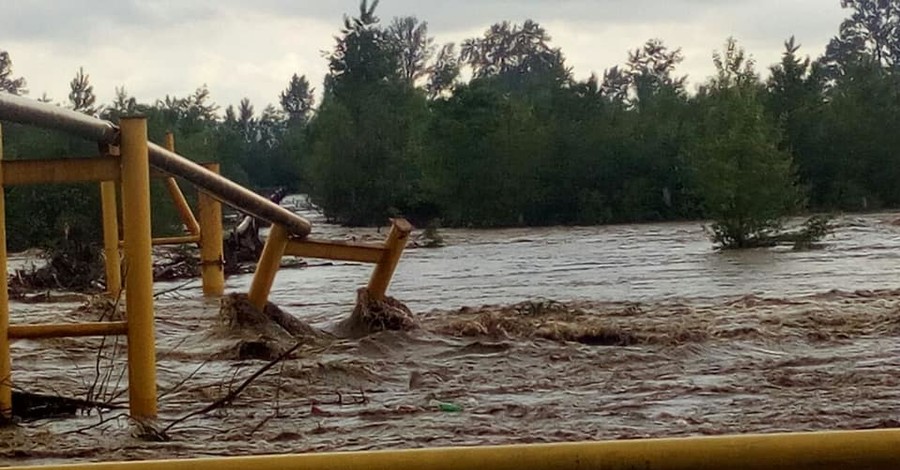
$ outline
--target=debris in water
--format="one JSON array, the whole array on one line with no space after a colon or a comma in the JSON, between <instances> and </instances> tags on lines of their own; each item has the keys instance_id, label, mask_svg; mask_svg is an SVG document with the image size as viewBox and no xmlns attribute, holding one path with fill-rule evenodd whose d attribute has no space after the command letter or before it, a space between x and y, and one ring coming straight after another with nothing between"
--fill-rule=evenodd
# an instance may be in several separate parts
<instances>
[{"instance_id":1,"label":"debris in water","mask_svg":"<svg viewBox=\"0 0 900 470\"><path fill-rule=\"evenodd\" d=\"M46 265L39 268L21 269L16 270L9 280L10 291L17 292L32 290L58 289L77 292L96 292L101 290L105 270L101 255L101 250L98 244L80 240L80 236L72 235L61 242L56 246L47 250L46 255L48 259Z\"/></svg>"},{"instance_id":2,"label":"debris in water","mask_svg":"<svg viewBox=\"0 0 900 470\"><path fill-rule=\"evenodd\" d=\"M220 308L220 317L230 333L241 335L241 339L232 350L233 355L240 359L253 359L270 360L282 354L292 346L299 342L306 344L314 344L331 339L330 335L314 328L269 302L262 312L251 304L246 294L231 293L222 298Z\"/></svg>"},{"instance_id":3,"label":"debris in water","mask_svg":"<svg viewBox=\"0 0 900 470\"><path fill-rule=\"evenodd\" d=\"M438 409L443 412L449 412L454 413L462 411L462 406L453 403L443 402L439 402L438 405Z\"/></svg>"},{"instance_id":4,"label":"debris in water","mask_svg":"<svg viewBox=\"0 0 900 470\"><path fill-rule=\"evenodd\" d=\"M371 298L367 288L359 288L357 292L357 300L356 305L350 317L339 323L336 329L338 336L354 338L360 338L379 331L408 331L418 328L418 324L409 308L397 299L387 296L382 300L375 300Z\"/></svg>"},{"instance_id":5,"label":"debris in water","mask_svg":"<svg viewBox=\"0 0 900 470\"><path fill-rule=\"evenodd\" d=\"M94 401L85 400L14 390L12 394L12 414L14 418L28 421L41 419L74 417L78 411L90 409L115 409L120 407Z\"/></svg>"}]
</instances>

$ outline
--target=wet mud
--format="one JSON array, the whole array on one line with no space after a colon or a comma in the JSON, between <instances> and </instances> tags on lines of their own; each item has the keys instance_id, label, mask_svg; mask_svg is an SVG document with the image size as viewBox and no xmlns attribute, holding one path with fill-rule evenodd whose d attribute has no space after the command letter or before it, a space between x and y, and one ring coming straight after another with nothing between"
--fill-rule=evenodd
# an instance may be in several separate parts
<instances>
[{"instance_id":1,"label":"wet mud","mask_svg":"<svg viewBox=\"0 0 900 470\"><path fill-rule=\"evenodd\" d=\"M353 314L356 288L364 284L370 267L336 264L280 272L272 301L312 329L305 345L254 381L231 405L178 423L166 431L167 440L153 440L120 410L91 410L67 419L25 421L0 430L0 464L40 464L64 462L542 442L761 432L894 427L900 425L900 292L893 289L897 227L881 222L887 216L869 216L845 222L829 246L818 252L762 252L736 255L711 253L687 225L573 229L564 242L563 229L521 231L520 242L507 231L484 233L446 232L447 248L410 251L401 264L392 294L409 306L417 328L341 338L339 324ZM240 345L283 332L267 330L269 324L237 326L221 316L219 303L202 301L193 285L175 291L158 284L157 321L160 416L156 426L163 427L225 395L268 362L267 358L235 354ZM101 339L56 339L13 343L14 385L33 392L77 397L120 405L126 403L123 341ZM117 314L102 303L86 308L77 302L13 303L13 322L84 321ZM620 235L627 232L633 244L643 244L645 256L617 266L609 258L622 257ZM659 261L675 257L692 266L707 265L697 273L682 272L682 295L671 295L673 271L688 267ZM734 284L739 293L702 284L703 278ZM570 266L566 250L581 251L583 269ZM774 275L794 271L796 279L778 281L758 274L763 271ZM477 256L496 270L472 263L466 277L462 264ZM248 277L230 278L229 289L240 292ZM511 267L536 271L520 278ZM672 235L685 230L680 249ZM286 345L298 335L279 336ZM434 263L427 276L420 268Z\"/></svg>"}]
</instances>

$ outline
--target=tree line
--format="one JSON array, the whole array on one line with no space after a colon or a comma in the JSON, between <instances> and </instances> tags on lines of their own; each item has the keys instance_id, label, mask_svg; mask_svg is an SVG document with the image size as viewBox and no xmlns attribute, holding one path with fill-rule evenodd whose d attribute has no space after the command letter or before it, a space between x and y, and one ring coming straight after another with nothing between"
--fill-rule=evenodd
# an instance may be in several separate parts
<instances>
[{"instance_id":1,"label":"tree line","mask_svg":"<svg viewBox=\"0 0 900 470\"><path fill-rule=\"evenodd\" d=\"M824 52L812 60L793 37L786 39L781 61L771 66L765 78L749 53L730 37L712 57L716 72L691 93L686 78L674 72L684 55L655 38L626 53L625 63L585 79L576 79L547 31L536 21L494 23L483 35L455 44L436 45L425 21L405 16L382 24L376 13L377 2L363 0L357 13L347 17L326 57L328 68L317 107L307 78L295 74L279 97L279 107L267 106L258 114L248 100L223 111L211 101L205 85L186 98L166 97L151 104L138 103L120 88L113 103L98 108L87 75L80 70L72 82L68 106L113 120L126 113L141 112L150 117L151 137L158 142L166 129L177 133L179 153L198 160L220 161L226 176L255 187L283 186L308 194L331 220L350 225L382 224L388 216L404 215L418 224L476 227L606 223L711 218L716 239L725 245L748 246L758 236L779 228L783 216L809 211L868 210L900 206L900 4L875 0L841 0L848 14ZM71 153L80 143L13 126L6 134L7 158ZM27 83L11 73L9 54L0 53L0 89L22 94ZM82 214L69 204L45 218L51 225Z\"/></svg>"}]
</instances>

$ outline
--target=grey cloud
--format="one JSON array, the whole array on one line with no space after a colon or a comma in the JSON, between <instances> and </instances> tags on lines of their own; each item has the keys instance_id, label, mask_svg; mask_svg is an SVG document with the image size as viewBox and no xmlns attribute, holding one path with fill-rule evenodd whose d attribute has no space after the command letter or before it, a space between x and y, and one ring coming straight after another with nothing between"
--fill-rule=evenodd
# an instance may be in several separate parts
<instances>
[{"instance_id":1,"label":"grey cloud","mask_svg":"<svg viewBox=\"0 0 900 470\"><path fill-rule=\"evenodd\" d=\"M135 29L164 28L181 23L210 18L217 13L213 2L195 2L123 0L66 1L50 0L3 0L0 4L0 40L71 41L89 42L99 38L108 38L108 32ZM17 6L2 5L8 1Z\"/></svg>"},{"instance_id":2,"label":"grey cloud","mask_svg":"<svg viewBox=\"0 0 900 470\"><path fill-rule=\"evenodd\" d=\"M79 65L84 65L108 100L115 85L123 85L141 97L154 98L167 94L183 94L207 81L218 102L235 102L247 94L256 104L272 101L293 72L308 74L318 88L326 67L320 52L331 47L345 13L355 14L359 0L322 1L312 0L0 0L0 48L10 48L18 73L26 76L35 95L46 90L55 97L65 96L67 82ZM457 41L481 33L492 23L503 20L521 21L530 17L544 24L580 78L626 60L627 52L652 37L662 38L670 47L683 47L687 57L681 71L700 81L711 72L710 52L721 47L726 37L733 34L759 61L761 70L777 59L784 39L795 33L807 54L818 56L846 13L840 9L838 0L517 0L468 0L446 1L382 0L377 12L384 22L395 16L412 15L427 21L438 42Z\"/></svg>"}]
</instances>

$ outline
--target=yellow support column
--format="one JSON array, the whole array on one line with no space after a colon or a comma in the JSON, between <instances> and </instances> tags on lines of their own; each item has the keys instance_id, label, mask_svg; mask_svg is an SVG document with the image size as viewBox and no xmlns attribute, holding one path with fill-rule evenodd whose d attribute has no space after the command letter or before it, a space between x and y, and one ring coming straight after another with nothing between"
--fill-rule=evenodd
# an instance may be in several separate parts
<instances>
[{"instance_id":1,"label":"yellow support column","mask_svg":"<svg viewBox=\"0 0 900 470\"><path fill-rule=\"evenodd\" d=\"M392 219L392 226L384 246L385 250L380 260L373 271L368 286L370 298L374 300L383 300L397 265L408 240L409 235L412 230L412 226L406 219Z\"/></svg>"},{"instance_id":2,"label":"yellow support column","mask_svg":"<svg viewBox=\"0 0 900 470\"><path fill-rule=\"evenodd\" d=\"M186 227L188 232L193 235L200 235L200 226L197 221L188 204L174 177L167 177L165 181L169 193L182 221ZM172 132L167 132L165 136L165 148L171 152L175 152L174 136Z\"/></svg>"},{"instance_id":3,"label":"yellow support column","mask_svg":"<svg viewBox=\"0 0 900 470\"><path fill-rule=\"evenodd\" d=\"M198 197L200 233L201 265L202 282L204 297L217 297L223 295L225 283L224 272L222 213L221 203L201 190ZM205 164L205 168L218 174L220 165L216 163Z\"/></svg>"},{"instance_id":4,"label":"yellow support column","mask_svg":"<svg viewBox=\"0 0 900 470\"><path fill-rule=\"evenodd\" d=\"M255 271L248 295L249 301L257 308L262 311L267 303L274 279L288 243L288 234L284 226L274 224L271 228Z\"/></svg>"},{"instance_id":5,"label":"yellow support column","mask_svg":"<svg viewBox=\"0 0 900 470\"><path fill-rule=\"evenodd\" d=\"M6 234L5 223L5 191L2 184L3 178L1 165L0 167L0 270L0 306L0 418L11 418L12 406L12 391L10 345L8 333L9 325L9 303L7 269ZM0 128L0 161L2 161L3 151L2 128Z\"/></svg>"},{"instance_id":6,"label":"yellow support column","mask_svg":"<svg viewBox=\"0 0 900 470\"><path fill-rule=\"evenodd\" d=\"M128 326L128 363L130 416L140 419L155 418L157 414L155 338L153 293L149 166L147 138L147 123L145 117L128 117L121 120L121 154L124 246L126 269L125 289L126 295L126 318Z\"/></svg>"},{"instance_id":7,"label":"yellow support column","mask_svg":"<svg viewBox=\"0 0 900 470\"><path fill-rule=\"evenodd\" d=\"M111 297L115 298L119 296L122 287L121 270L121 262L119 248L119 236L116 191L116 183L112 181L104 181L100 183L101 189L101 200L103 224L103 234L107 289L107 294Z\"/></svg>"}]
</instances>

